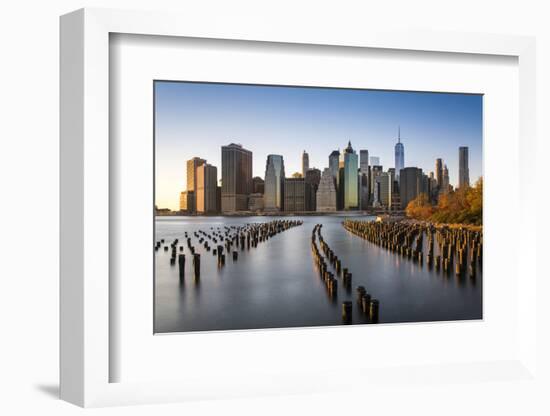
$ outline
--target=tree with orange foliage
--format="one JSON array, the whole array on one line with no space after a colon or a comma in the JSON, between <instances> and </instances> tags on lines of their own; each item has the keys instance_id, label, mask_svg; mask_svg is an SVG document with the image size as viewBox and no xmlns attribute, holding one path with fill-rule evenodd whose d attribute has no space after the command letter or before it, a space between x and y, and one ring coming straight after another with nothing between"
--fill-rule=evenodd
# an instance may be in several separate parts
<instances>
[{"instance_id":1,"label":"tree with orange foliage","mask_svg":"<svg viewBox=\"0 0 550 416\"><path fill-rule=\"evenodd\" d=\"M409 202L405 211L407 216L413 218L441 223L460 224L468 224L481 225L483 212L483 179L480 177L473 187L463 187L451 192L440 194L437 206L433 207L430 203L428 198L425 194L421 194L415 199Z\"/></svg>"},{"instance_id":2,"label":"tree with orange foliage","mask_svg":"<svg viewBox=\"0 0 550 416\"><path fill-rule=\"evenodd\" d=\"M422 193L415 198L415 199L410 201L407 206L405 211L407 216L418 219L427 220L431 217L434 211L428 197L425 193Z\"/></svg>"}]
</instances>

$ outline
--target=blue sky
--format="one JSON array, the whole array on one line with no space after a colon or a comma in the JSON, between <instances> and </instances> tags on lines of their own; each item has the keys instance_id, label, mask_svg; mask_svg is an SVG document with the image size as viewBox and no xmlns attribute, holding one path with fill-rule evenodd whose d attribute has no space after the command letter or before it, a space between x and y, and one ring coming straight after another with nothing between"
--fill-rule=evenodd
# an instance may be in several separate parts
<instances>
[{"instance_id":1,"label":"blue sky","mask_svg":"<svg viewBox=\"0 0 550 416\"><path fill-rule=\"evenodd\" d=\"M253 175L264 177L267 154L283 154L287 176L301 169L301 156L303 149L309 153L310 167L324 168L328 166L328 156L332 150L343 149L350 139L354 150L369 149L369 156L378 156L385 170L394 166L394 146L397 141L397 128L401 125L401 140L405 148L405 166L421 167L426 173L434 170L435 158L442 158L449 168L451 185L458 183L458 146L470 147L470 178L473 183L482 173L482 95L411 92L219 84L156 81L155 89L156 204L160 207L177 209L179 205L179 192L185 190L186 176L185 162L195 156L207 159L209 163L221 168L221 146L232 142L239 143L253 152Z\"/></svg>"}]
</instances>

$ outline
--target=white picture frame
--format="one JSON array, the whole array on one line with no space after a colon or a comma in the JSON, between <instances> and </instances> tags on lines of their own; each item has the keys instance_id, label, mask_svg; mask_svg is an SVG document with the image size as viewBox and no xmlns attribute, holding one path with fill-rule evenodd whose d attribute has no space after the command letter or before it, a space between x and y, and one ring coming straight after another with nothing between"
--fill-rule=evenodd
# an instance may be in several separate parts
<instances>
[{"instance_id":1,"label":"white picture frame","mask_svg":"<svg viewBox=\"0 0 550 416\"><path fill-rule=\"evenodd\" d=\"M235 381L233 374L220 374L217 380L194 377L192 381L111 382L110 365L119 358L110 348L110 338L117 329L110 326L110 272L111 262L109 248L111 220L109 213L111 161L109 157L109 41L110 33L268 42L292 44L419 51L459 54L503 55L517 58L519 70L519 165L525 168L535 157L535 43L534 38L502 35L354 30L333 32L327 28L313 26L307 30L260 22L236 28L222 19L208 25L184 15L99 9L83 9L61 17L61 281L60 398L81 406L98 406L176 401L213 397L240 397L254 394L319 392L336 387L320 381L318 373L302 374L280 373L263 380ZM531 249L536 227L535 217L527 214L536 192L528 176L528 169L519 169L520 218L518 256L522 274L517 296L518 344L517 355L506 360L457 365L446 363L418 370L421 378L429 378L440 372L459 379L475 373L493 370L506 378L520 381L536 377L536 289L535 251ZM331 371L331 380L349 376L349 367ZM387 375L384 369L371 370L372 377L379 380ZM313 332L302 334L293 336L312 336ZM475 376L468 381L477 382ZM392 377L402 376L394 372Z\"/></svg>"}]
</instances>

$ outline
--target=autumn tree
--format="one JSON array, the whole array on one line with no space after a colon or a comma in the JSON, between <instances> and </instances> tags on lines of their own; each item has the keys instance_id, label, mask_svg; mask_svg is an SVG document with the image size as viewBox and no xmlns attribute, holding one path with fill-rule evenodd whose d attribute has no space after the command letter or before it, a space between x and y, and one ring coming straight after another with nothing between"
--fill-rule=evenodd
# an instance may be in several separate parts
<instances>
[{"instance_id":1,"label":"autumn tree","mask_svg":"<svg viewBox=\"0 0 550 416\"><path fill-rule=\"evenodd\" d=\"M429 220L433 213L433 208L430 202L429 198L425 193L421 193L414 199L409 202L407 206L405 211L407 216L413 218L424 220Z\"/></svg>"},{"instance_id":2,"label":"autumn tree","mask_svg":"<svg viewBox=\"0 0 550 416\"><path fill-rule=\"evenodd\" d=\"M438 203L434 208L430 203L428 198L425 194L421 194L415 199L409 202L406 208L406 214L408 217L442 223L471 224L478 225L482 225L483 205L483 180L481 177L473 187L463 187L450 192L441 194L438 199Z\"/></svg>"}]
</instances>

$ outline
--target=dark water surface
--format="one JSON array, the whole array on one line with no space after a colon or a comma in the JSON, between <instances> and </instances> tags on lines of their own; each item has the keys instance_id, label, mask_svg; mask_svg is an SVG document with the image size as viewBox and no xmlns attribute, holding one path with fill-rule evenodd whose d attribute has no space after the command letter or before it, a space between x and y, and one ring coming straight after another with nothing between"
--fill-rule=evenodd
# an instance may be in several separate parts
<instances>
[{"instance_id":1,"label":"dark water surface","mask_svg":"<svg viewBox=\"0 0 550 416\"><path fill-rule=\"evenodd\" d=\"M482 270L478 271L476 279L458 278L452 273L448 275L407 259L351 234L342 227L342 221L350 216L334 216L310 217L156 217L156 240L165 239L165 246L178 238L186 256L185 279L180 282L177 264L170 266L170 252L161 248L155 255L155 332L172 332L337 325L342 324L341 311L343 300L354 300L353 324L368 322L356 303L355 287L362 284L372 296L380 301L379 323L476 319L482 319ZM303 219L303 225L289 229L248 250L239 251L238 262L227 256L224 268L218 268L216 256L206 250L192 233L199 230L210 232L210 228L271 221L275 219ZM337 299L331 301L315 266L311 251L311 233L316 223L323 224L322 235L331 248L353 275L352 290L348 293L339 283ZM201 283L196 283L192 273L192 258L184 237L185 230L189 234L197 251L201 256ZM374 218L354 216L354 219L372 220Z\"/></svg>"}]
</instances>

